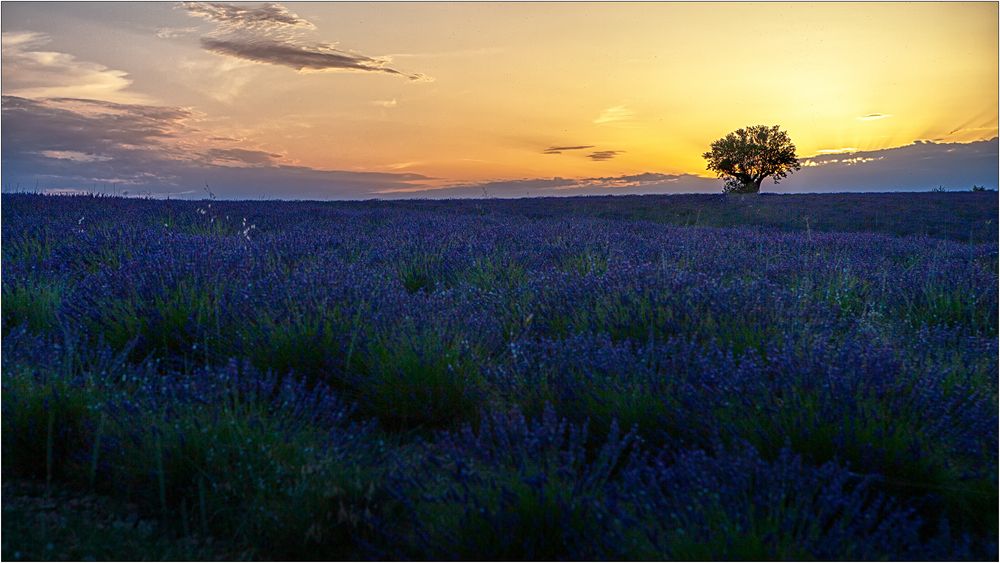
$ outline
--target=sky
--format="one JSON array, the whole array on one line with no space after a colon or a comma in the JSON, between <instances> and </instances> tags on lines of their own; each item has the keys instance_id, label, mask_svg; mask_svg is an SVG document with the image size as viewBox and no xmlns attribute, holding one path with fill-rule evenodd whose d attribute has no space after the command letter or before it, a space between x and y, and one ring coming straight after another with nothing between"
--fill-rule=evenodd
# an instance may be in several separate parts
<instances>
[{"instance_id":1,"label":"sky","mask_svg":"<svg viewBox=\"0 0 1000 563\"><path fill-rule=\"evenodd\" d=\"M162 197L204 197L313 199L719 192L722 186L701 156L713 141L742 126L779 124L793 138L803 167L776 186L766 179L763 190L781 192L969 189L973 184L998 188L998 5L994 3L296 3L112 3L2 3L2 162L4 191L109 192Z\"/></svg>"}]
</instances>

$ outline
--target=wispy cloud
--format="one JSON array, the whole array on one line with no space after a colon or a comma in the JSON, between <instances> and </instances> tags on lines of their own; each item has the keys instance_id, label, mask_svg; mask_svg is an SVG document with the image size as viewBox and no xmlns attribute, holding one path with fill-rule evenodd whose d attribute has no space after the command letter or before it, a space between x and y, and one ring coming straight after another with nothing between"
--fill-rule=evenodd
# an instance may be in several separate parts
<instances>
[{"instance_id":1,"label":"wispy cloud","mask_svg":"<svg viewBox=\"0 0 1000 563\"><path fill-rule=\"evenodd\" d=\"M574 146L551 146L542 151L544 155L545 154L561 154L565 151L573 151L586 149L593 148L595 145L576 145Z\"/></svg>"},{"instance_id":2,"label":"wispy cloud","mask_svg":"<svg viewBox=\"0 0 1000 563\"><path fill-rule=\"evenodd\" d=\"M161 39L171 39L196 34L199 28L195 27L162 27L157 29L156 36Z\"/></svg>"},{"instance_id":3,"label":"wispy cloud","mask_svg":"<svg viewBox=\"0 0 1000 563\"><path fill-rule=\"evenodd\" d=\"M864 121L875 121L880 119L884 119L888 117L892 117L892 113L870 113L867 115L863 115L857 119Z\"/></svg>"},{"instance_id":4,"label":"wispy cloud","mask_svg":"<svg viewBox=\"0 0 1000 563\"><path fill-rule=\"evenodd\" d=\"M279 4L270 3L251 7L235 6L223 3L205 2L186 2L181 5L191 15L216 24L216 29L201 39L201 45L205 50L218 54L255 62L289 67L301 71L328 71L371 72L401 76L414 81L430 81L430 77L417 73L404 72L390 66L391 57L374 57L339 49L333 44L306 40L305 33L316 29L315 25Z\"/></svg>"},{"instance_id":5,"label":"wispy cloud","mask_svg":"<svg viewBox=\"0 0 1000 563\"><path fill-rule=\"evenodd\" d=\"M111 160L111 157L91 154L70 150L42 150L39 154L47 158L59 160L67 160L75 162L99 162Z\"/></svg>"},{"instance_id":6,"label":"wispy cloud","mask_svg":"<svg viewBox=\"0 0 1000 563\"><path fill-rule=\"evenodd\" d=\"M392 108L397 107L398 103L396 99L394 98L390 100L375 100L371 102L373 105L384 108Z\"/></svg>"},{"instance_id":7,"label":"wispy cloud","mask_svg":"<svg viewBox=\"0 0 1000 563\"><path fill-rule=\"evenodd\" d=\"M855 147L842 147L844 148L826 149L822 149L817 151L818 154L838 154L851 153L859 150Z\"/></svg>"},{"instance_id":8,"label":"wispy cloud","mask_svg":"<svg viewBox=\"0 0 1000 563\"><path fill-rule=\"evenodd\" d=\"M614 158L618 155L624 152L619 150L605 150L601 151L596 151L591 153L587 155L590 160L597 161L603 161L610 160Z\"/></svg>"},{"instance_id":9,"label":"wispy cloud","mask_svg":"<svg viewBox=\"0 0 1000 563\"><path fill-rule=\"evenodd\" d=\"M384 167L391 170L400 170L409 168L423 164L423 161L409 161L405 162L392 163L387 165Z\"/></svg>"},{"instance_id":10,"label":"wispy cloud","mask_svg":"<svg viewBox=\"0 0 1000 563\"><path fill-rule=\"evenodd\" d=\"M634 112L625 105L619 105L604 109L598 117L593 120L593 123L598 124L604 124L631 121L634 117Z\"/></svg>"},{"instance_id":11,"label":"wispy cloud","mask_svg":"<svg viewBox=\"0 0 1000 563\"><path fill-rule=\"evenodd\" d=\"M200 93L206 97L227 104L231 104L237 101L246 89L260 75L259 65L247 60L229 57L185 57L178 60L176 64L180 72L177 80L192 90Z\"/></svg>"},{"instance_id":12,"label":"wispy cloud","mask_svg":"<svg viewBox=\"0 0 1000 563\"><path fill-rule=\"evenodd\" d=\"M54 97L79 97L124 102L147 102L145 97L126 90L133 83L126 72L109 68L99 63L78 60L75 56L61 52L45 50L44 46L50 42L50 36L30 31L4 31L2 35L2 69L3 91L7 94L31 98Z\"/></svg>"}]
</instances>

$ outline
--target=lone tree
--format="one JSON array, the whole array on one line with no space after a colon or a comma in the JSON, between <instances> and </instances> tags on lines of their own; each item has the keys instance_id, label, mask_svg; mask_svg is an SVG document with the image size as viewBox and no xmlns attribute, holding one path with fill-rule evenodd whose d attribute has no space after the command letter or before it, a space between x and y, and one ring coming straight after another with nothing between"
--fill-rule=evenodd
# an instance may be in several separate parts
<instances>
[{"instance_id":1,"label":"lone tree","mask_svg":"<svg viewBox=\"0 0 1000 563\"><path fill-rule=\"evenodd\" d=\"M712 143L710 151L702 155L708 162L708 169L717 173L718 177L725 179L724 193L758 193L763 179L773 175L775 185L792 171L801 169L795 153L796 149L787 133L780 130L778 126L756 125L739 129Z\"/></svg>"}]
</instances>

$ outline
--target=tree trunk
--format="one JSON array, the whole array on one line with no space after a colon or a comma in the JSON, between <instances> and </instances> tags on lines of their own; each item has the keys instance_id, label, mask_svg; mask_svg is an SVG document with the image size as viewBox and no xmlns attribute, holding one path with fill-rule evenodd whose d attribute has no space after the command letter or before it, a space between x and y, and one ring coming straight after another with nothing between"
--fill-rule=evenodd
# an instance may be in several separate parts
<instances>
[{"instance_id":1,"label":"tree trunk","mask_svg":"<svg viewBox=\"0 0 1000 563\"><path fill-rule=\"evenodd\" d=\"M751 179L751 180L745 182L742 192L745 193L759 193L763 177L755 180Z\"/></svg>"}]
</instances>

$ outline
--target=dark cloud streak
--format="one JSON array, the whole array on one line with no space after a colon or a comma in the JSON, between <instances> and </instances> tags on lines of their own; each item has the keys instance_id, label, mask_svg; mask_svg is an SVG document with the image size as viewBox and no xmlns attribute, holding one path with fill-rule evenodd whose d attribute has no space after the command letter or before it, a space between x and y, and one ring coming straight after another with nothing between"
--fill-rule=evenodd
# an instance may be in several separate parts
<instances>
[{"instance_id":1,"label":"dark cloud streak","mask_svg":"<svg viewBox=\"0 0 1000 563\"><path fill-rule=\"evenodd\" d=\"M543 151L542 150L543 154L561 154L565 151L570 151L587 149L595 147L592 145L577 145L575 146L551 146L547 148Z\"/></svg>"},{"instance_id":2,"label":"dark cloud streak","mask_svg":"<svg viewBox=\"0 0 1000 563\"><path fill-rule=\"evenodd\" d=\"M388 66L389 57L373 57L341 50L328 43L306 41L302 32L316 29L313 24L279 4L270 3L252 7L234 6L226 3L204 2L186 2L181 5L191 15L216 24L216 29L200 39L202 48L213 53L259 63L289 67L301 71L347 71L379 73L399 76L416 81L430 81L425 75L405 72Z\"/></svg>"},{"instance_id":3,"label":"dark cloud streak","mask_svg":"<svg viewBox=\"0 0 1000 563\"><path fill-rule=\"evenodd\" d=\"M602 151L596 151L591 153L586 156L593 161L605 161L610 160L614 158L619 154L623 153L625 151L613 150L606 150Z\"/></svg>"},{"instance_id":4,"label":"dark cloud streak","mask_svg":"<svg viewBox=\"0 0 1000 563\"><path fill-rule=\"evenodd\" d=\"M264 151L233 148L213 148L206 151L205 155L209 161L225 165L232 163L251 166L268 165L276 164L276 159L280 159L282 155L270 153Z\"/></svg>"},{"instance_id":5,"label":"dark cloud streak","mask_svg":"<svg viewBox=\"0 0 1000 563\"><path fill-rule=\"evenodd\" d=\"M407 74L386 66L384 61L360 55L339 51L327 45L300 45L268 39L255 38L237 39L217 39L206 37L201 39L201 44L204 49L216 53L261 63L266 63L285 66L299 70L347 70L377 72L403 76L412 80L422 80L424 76L417 74Z\"/></svg>"}]
</instances>

